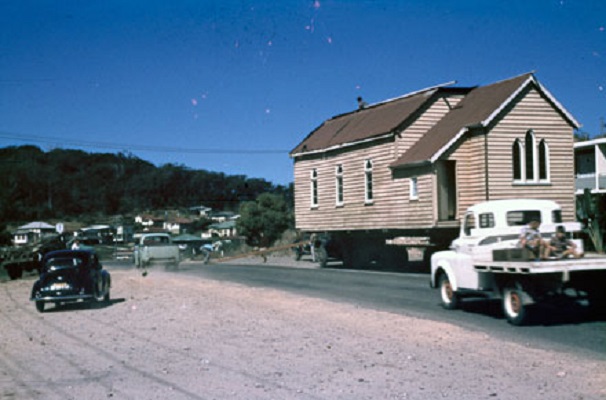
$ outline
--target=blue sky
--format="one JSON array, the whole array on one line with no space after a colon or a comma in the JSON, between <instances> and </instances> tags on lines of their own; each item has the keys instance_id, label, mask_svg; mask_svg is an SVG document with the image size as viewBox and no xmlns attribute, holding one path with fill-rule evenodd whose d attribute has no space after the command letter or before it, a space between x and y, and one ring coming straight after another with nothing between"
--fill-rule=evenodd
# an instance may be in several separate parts
<instances>
[{"instance_id":1,"label":"blue sky","mask_svg":"<svg viewBox=\"0 0 606 400\"><path fill-rule=\"evenodd\" d=\"M539 81L583 124L582 130L594 136L600 132L600 117L606 117L606 1L533 0L487 1L358 1L330 0L292 1L114 0L96 1L66 0L0 0L0 147L34 143L44 149L76 148L91 152L127 152L158 165L173 163L192 168L263 178L283 185L293 180L292 162L287 153L328 117L355 109L357 95L372 103L455 79L459 86L484 85L534 70Z\"/></svg>"}]
</instances>

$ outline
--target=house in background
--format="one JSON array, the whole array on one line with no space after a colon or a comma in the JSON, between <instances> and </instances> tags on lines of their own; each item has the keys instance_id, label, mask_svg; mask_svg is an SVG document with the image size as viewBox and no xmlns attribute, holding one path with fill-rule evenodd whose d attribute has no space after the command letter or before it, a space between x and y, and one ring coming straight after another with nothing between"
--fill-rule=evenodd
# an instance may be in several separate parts
<instances>
[{"instance_id":1,"label":"house in background","mask_svg":"<svg viewBox=\"0 0 606 400\"><path fill-rule=\"evenodd\" d=\"M235 219L222 222L216 223L210 225L207 231L202 234L202 238L220 237L221 238L232 238L237 236L237 231L236 227L237 223Z\"/></svg>"},{"instance_id":2,"label":"house in background","mask_svg":"<svg viewBox=\"0 0 606 400\"><path fill-rule=\"evenodd\" d=\"M154 216L150 214L141 214L134 217L135 224L138 224L144 227L144 228L148 228L154 226Z\"/></svg>"},{"instance_id":3,"label":"house in background","mask_svg":"<svg viewBox=\"0 0 606 400\"><path fill-rule=\"evenodd\" d=\"M216 222L223 222L228 221L234 219L235 219L239 216L237 214L231 211L215 211L217 212L212 212L207 216L211 219Z\"/></svg>"},{"instance_id":4,"label":"house in background","mask_svg":"<svg viewBox=\"0 0 606 400\"><path fill-rule=\"evenodd\" d=\"M188 218L178 217L170 217L163 222L163 229L173 234L177 235L190 232L193 222L194 221Z\"/></svg>"},{"instance_id":5,"label":"house in background","mask_svg":"<svg viewBox=\"0 0 606 400\"><path fill-rule=\"evenodd\" d=\"M22 226L18 227L16 231L13 236L13 241L14 245L24 245L39 241L44 237L50 235L57 233L56 226L49 224L45 222L35 221Z\"/></svg>"},{"instance_id":6,"label":"house in background","mask_svg":"<svg viewBox=\"0 0 606 400\"><path fill-rule=\"evenodd\" d=\"M192 213L197 215L199 217L209 217L210 213L212 212L212 208L204 206L196 206L194 207L190 207L189 209Z\"/></svg>"},{"instance_id":7,"label":"house in background","mask_svg":"<svg viewBox=\"0 0 606 400\"><path fill-rule=\"evenodd\" d=\"M592 140L574 143L575 163L575 186L577 195L582 194L585 189L590 189L592 193L597 193L602 194L606 193L606 137Z\"/></svg>"}]
</instances>

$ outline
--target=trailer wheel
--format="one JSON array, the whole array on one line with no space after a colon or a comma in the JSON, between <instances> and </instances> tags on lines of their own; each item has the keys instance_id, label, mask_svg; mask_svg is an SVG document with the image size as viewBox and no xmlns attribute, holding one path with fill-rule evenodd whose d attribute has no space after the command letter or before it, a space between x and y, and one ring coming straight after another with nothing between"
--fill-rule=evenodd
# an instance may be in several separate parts
<instances>
[{"instance_id":1,"label":"trailer wheel","mask_svg":"<svg viewBox=\"0 0 606 400\"><path fill-rule=\"evenodd\" d=\"M446 273L441 273L439 280L439 288L441 297L441 301L443 308L452 310L458 308L460 303L460 299L456 292L452 288L452 286Z\"/></svg>"},{"instance_id":2,"label":"trailer wheel","mask_svg":"<svg viewBox=\"0 0 606 400\"><path fill-rule=\"evenodd\" d=\"M328 256L327 252L324 246L319 246L321 247L316 248L315 253L316 251L316 258L318 261L321 268L325 268L327 266Z\"/></svg>"},{"instance_id":3,"label":"trailer wheel","mask_svg":"<svg viewBox=\"0 0 606 400\"><path fill-rule=\"evenodd\" d=\"M520 326L527 322L528 318L528 308L524 305L522 297L524 293L520 290L515 288L506 288L503 293L503 310L506 317L507 321L513 325Z\"/></svg>"},{"instance_id":4,"label":"trailer wheel","mask_svg":"<svg viewBox=\"0 0 606 400\"><path fill-rule=\"evenodd\" d=\"M7 265L6 268L8 275L11 280L15 280L21 278L23 273L23 272L22 268L18 265Z\"/></svg>"}]
</instances>

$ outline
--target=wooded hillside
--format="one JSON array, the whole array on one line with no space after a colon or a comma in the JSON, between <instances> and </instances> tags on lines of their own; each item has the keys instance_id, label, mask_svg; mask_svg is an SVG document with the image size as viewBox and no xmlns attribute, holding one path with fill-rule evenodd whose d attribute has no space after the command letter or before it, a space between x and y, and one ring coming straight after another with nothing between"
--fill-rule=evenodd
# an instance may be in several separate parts
<instances>
[{"instance_id":1,"label":"wooded hillside","mask_svg":"<svg viewBox=\"0 0 606 400\"><path fill-rule=\"evenodd\" d=\"M237 210L240 202L255 199L259 194L268 192L282 195L291 203L290 189L261 179L201 170L193 170L181 165L167 164L160 167L129 154L89 153L78 150L57 149L46 152L34 145L0 148L0 222L79 217L86 215L94 216L124 214L156 209L179 208L203 205L218 210Z\"/></svg>"}]
</instances>

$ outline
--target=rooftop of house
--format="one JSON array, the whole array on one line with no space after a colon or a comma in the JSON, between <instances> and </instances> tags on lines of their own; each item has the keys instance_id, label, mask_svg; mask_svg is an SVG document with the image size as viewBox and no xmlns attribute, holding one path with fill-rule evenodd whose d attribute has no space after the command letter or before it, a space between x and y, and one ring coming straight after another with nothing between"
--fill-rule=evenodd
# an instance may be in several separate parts
<instances>
[{"instance_id":1,"label":"rooftop of house","mask_svg":"<svg viewBox=\"0 0 606 400\"><path fill-rule=\"evenodd\" d=\"M531 86L537 89L560 113L573 127L581 126L572 116L536 79L532 73L527 73L485 86L473 87L453 87L448 84L440 85L415 92L396 98L361 108L349 113L338 115L326 121L307 136L291 153L292 158L317 153L323 153L366 142L390 137L402 131L415 120L437 97L449 94L460 94L464 98L390 166L396 168L417 165L434 161L466 132L473 127L487 127L518 95Z\"/></svg>"}]
</instances>

